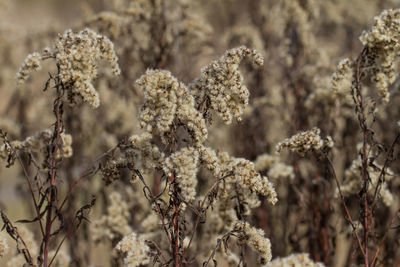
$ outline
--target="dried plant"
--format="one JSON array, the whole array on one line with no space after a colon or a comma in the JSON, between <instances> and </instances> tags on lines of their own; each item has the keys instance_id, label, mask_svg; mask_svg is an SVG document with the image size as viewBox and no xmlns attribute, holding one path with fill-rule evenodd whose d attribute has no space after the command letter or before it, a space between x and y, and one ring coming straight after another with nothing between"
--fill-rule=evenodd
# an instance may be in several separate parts
<instances>
[{"instance_id":1,"label":"dried plant","mask_svg":"<svg viewBox=\"0 0 400 267\"><path fill-rule=\"evenodd\" d=\"M400 132L399 91L400 11L396 0L347 0L223 0L199 1L177 0L129 0L89 1L70 1L62 4L63 16L59 16L61 3L16 1L0 1L0 61L2 65L0 76L0 207L2 225L0 236L0 266L70 266L75 267L132 266L400 266L399 240L400 184L397 179L400 168L398 164ZM22 20L20 14L30 14Z\"/></svg>"}]
</instances>

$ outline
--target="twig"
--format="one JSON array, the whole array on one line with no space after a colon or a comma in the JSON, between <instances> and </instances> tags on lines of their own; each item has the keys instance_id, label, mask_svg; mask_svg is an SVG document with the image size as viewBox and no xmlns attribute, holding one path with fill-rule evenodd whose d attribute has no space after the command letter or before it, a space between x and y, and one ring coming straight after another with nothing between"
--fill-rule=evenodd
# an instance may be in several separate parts
<instances>
[{"instance_id":1,"label":"twig","mask_svg":"<svg viewBox=\"0 0 400 267\"><path fill-rule=\"evenodd\" d=\"M346 218L348 222L349 222L353 229L353 232L355 236L360 250L363 255L364 257L365 255L365 253L360 239L357 232L357 228L355 226L353 222L349 211L343 195L341 189L341 187L332 163L330 159L327 157L325 157L331 170L331 173L335 180L344 209L346 213L347 218Z\"/></svg>"},{"instance_id":2,"label":"twig","mask_svg":"<svg viewBox=\"0 0 400 267\"><path fill-rule=\"evenodd\" d=\"M62 109L61 94L60 90L56 90L58 91L58 96L55 101L54 106L54 112L56 117L56 121L54 133L52 143L50 149L52 156L51 168L49 172L49 178L50 184L48 201L46 222L45 235L43 239L44 247L44 252L43 250L44 256L44 267L48 267L48 258L49 246L51 234L52 222L53 224L52 214L53 204L56 199L56 189L55 184L56 170L57 154L59 146L61 139L61 116Z\"/></svg>"},{"instance_id":3,"label":"twig","mask_svg":"<svg viewBox=\"0 0 400 267\"><path fill-rule=\"evenodd\" d=\"M213 250L210 256L207 261L203 263L203 267L209 266L208 265L212 258L213 259L217 249L220 248L222 243L226 243L230 236L235 234L238 231L234 230L231 230L225 234L220 238L217 240L217 244Z\"/></svg>"},{"instance_id":4,"label":"twig","mask_svg":"<svg viewBox=\"0 0 400 267\"><path fill-rule=\"evenodd\" d=\"M198 227L201 217L201 216L207 209L204 210L204 206L205 202L208 198L208 197L214 190L217 185L226 178L232 175L233 174L229 174L217 180L213 185L208 191L203 200L200 206L200 210L198 213L198 215L188 244L185 250L181 259L180 264L182 264L184 260L187 255L189 249L191 245L193 239Z\"/></svg>"},{"instance_id":5,"label":"twig","mask_svg":"<svg viewBox=\"0 0 400 267\"><path fill-rule=\"evenodd\" d=\"M362 72L362 65L364 61L365 57L368 53L368 49L365 47L362 51L357 58L356 63L353 83L352 90L352 94L355 106L355 109L361 129L363 133L362 161L362 174L363 182L362 193L362 197L363 205L361 202L361 206L363 209L364 221L363 219L364 237L364 262L366 267L369 267L368 245L369 223L368 216L369 218L368 197L368 188L369 176L367 168L368 168L367 143L368 132L369 130L366 123L365 107L364 98L362 94L361 80Z\"/></svg>"},{"instance_id":6,"label":"twig","mask_svg":"<svg viewBox=\"0 0 400 267\"><path fill-rule=\"evenodd\" d=\"M400 207L399 207L396 212L394 216L392 217L391 221L388 226L383 237L382 238L379 243L379 245L374 256L370 266L373 267L376 261L383 246L384 242L386 239L389 231L399 214L400 212Z\"/></svg>"},{"instance_id":7,"label":"twig","mask_svg":"<svg viewBox=\"0 0 400 267\"><path fill-rule=\"evenodd\" d=\"M154 202L158 213L161 219L162 225L167 237L170 244L172 244L172 240L169 233L165 223L165 219L163 214L161 210L161 208L159 204L156 200L158 199L154 197L150 189L146 183L143 176L141 174L139 170L135 170L135 174L136 173L143 184L144 186L144 190L147 190L147 191L150 195L151 201ZM146 191L145 192L146 195Z\"/></svg>"},{"instance_id":8,"label":"twig","mask_svg":"<svg viewBox=\"0 0 400 267\"><path fill-rule=\"evenodd\" d=\"M372 206L371 211L373 211L376 205L376 200L380 187L380 186L384 180L383 179L384 176L387 168L392 159L395 145L400 141L400 133L398 133L395 138L390 147L385 160L384 164L379 175L377 184L375 188L374 194L372 200Z\"/></svg>"}]
</instances>

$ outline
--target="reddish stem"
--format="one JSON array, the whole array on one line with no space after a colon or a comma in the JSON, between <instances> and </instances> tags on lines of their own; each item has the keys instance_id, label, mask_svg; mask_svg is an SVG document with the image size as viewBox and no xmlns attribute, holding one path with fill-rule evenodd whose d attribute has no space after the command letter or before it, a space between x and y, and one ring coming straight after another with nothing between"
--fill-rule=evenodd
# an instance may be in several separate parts
<instances>
[{"instance_id":1,"label":"reddish stem","mask_svg":"<svg viewBox=\"0 0 400 267\"><path fill-rule=\"evenodd\" d=\"M362 168L363 190L362 200L363 202L363 211L364 219L363 217L364 239L364 262L366 267L369 267L368 248L369 221L368 219L369 215L368 200L368 167L367 144L368 130L366 123L366 119L364 98L362 94L361 81L362 69L361 71L363 61L368 52L368 51L365 47L356 60L356 64L354 76L354 85L352 89L353 97L354 102L356 106L356 111L361 129L363 133L362 161Z\"/></svg>"},{"instance_id":2,"label":"reddish stem","mask_svg":"<svg viewBox=\"0 0 400 267\"><path fill-rule=\"evenodd\" d=\"M386 240L387 236L387 235L389 231L396 219L400 212L400 207L399 207L394 215L391 220L390 224L389 224L383 237L379 243L379 245L377 249L373 259L370 266L372 267L374 266L376 261L378 257L385 240Z\"/></svg>"},{"instance_id":3,"label":"reddish stem","mask_svg":"<svg viewBox=\"0 0 400 267\"><path fill-rule=\"evenodd\" d=\"M177 193L177 185L175 182L175 177L176 176L172 175L168 178L170 178L170 182L173 187L172 190L173 190L174 200L173 198L174 205L173 203L174 209L173 221L174 229L174 233L172 247L173 254L174 260L174 265L175 267L179 267L180 266L179 255L179 222L178 218L179 214L179 206Z\"/></svg>"},{"instance_id":4,"label":"reddish stem","mask_svg":"<svg viewBox=\"0 0 400 267\"><path fill-rule=\"evenodd\" d=\"M53 223L52 216L52 211L53 203L55 200L55 192L54 188L55 184L56 170L57 152L59 147L60 142L61 120L60 112L61 106L60 99L57 99L55 103L56 126L55 127L55 138L52 143L52 158L50 174L50 195L48 199L48 203L46 221L46 226L44 240L44 267L48 267L48 258L49 246L51 235L52 221Z\"/></svg>"}]
</instances>

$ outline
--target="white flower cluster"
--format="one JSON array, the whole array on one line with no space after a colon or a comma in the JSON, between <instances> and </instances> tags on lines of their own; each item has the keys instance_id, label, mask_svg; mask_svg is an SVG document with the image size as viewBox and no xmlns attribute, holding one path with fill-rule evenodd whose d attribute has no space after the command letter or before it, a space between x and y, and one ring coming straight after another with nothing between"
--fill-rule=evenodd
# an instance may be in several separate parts
<instances>
[{"instance_id":1,"label":"white flower cluster","mask_svg":"<svg viewBox=\"0 0 400 267\"><path fill-rule=\"evenodd\" d=\"M64 34L59 36L56 42L54 51L57 63L59 67L60 71L59 77L64 84L72 83L72 90L69 96L71 102L73 94L81 96L84 101L89 103L94 108L99 107L100 101L98 93L92 85L92 81L97 75L97 64L100 59L106 59L110 64L115 75L120 75L120 70L117 62L118 60L113 47L113 43L106 37L98 34L87 28L75 34L72 30L67 30Z\"/></svg>"},{"instance_id":2,"label":"white flower cluster","mask_svg":"<svg viewBox=\"0 0 400 267\"><path fill-rule=\"evenodd\" d=\"M277 258L265 265L263 266L266 267L322 267L326 266L322 263L316 263L312 261L309 257L309 254L305 253L295 253L297 254L292 254L286 257L282 258Z\"/></svg>"},{"instance_id":3,"label":"white flower cluster","mask_svg":"<svg viewBox=\"0 0 400 267\"><path fill-rule=\"evenodd\" d=\"M100 103L99 95L93 86L92 81L97 75L97 69L98 61L105 58L110 64L115 75L120 75L120 70L118 64L118 59L113 47L113 43L106 37L98 34L87 28L75 34L72 30L67 30L63 35L59 35L53 48L45 48L42 55L38 53L34 53L28 56L25 60L16 76L17 83L20 84L26 80L31 72L41 68L41 60L45 58L55 58L59 71L58 76L66 89L68 89L67 94L67 99L70 104L74 103L74 96L80 96L84 101L89 103L94 108L98 107Z\"/></svg>"},{"instance_id":4,"label":"white flower cluster","mask_svg":"<svg viewBox=\"0 0 400 267\"><path fill-rule=\"evenodd\" d=\"M279 179L284 178L288 178L291 180L293 180L295 176L293 167L288 165L281 162L278 162L269 169L267 175L268 173L268 176L271 180L276 181Z\"/></svg>"},{"instance_id":5,"label":"white flower cluster","mask_svg":"<svg viewBox=\"0 0 400 267\"><path fill-rule=\"evenodd\" d=\"M387 88L395 81L396 75L394 58L400 55L400 9L389 9L383 11L380 15L375 17L373 27L368 31L364 31L360 37L360 40L364 46L368 47L370 52L374 58L374 75L373 79L376 83L378 89L378 93L382 96L384 101L388 103L390 94Z\"/></svg>"},{"instance_id":6,"label":"white flower cluster","mask_svg":"<svg viewBox=\"0 0 400 267\"><path fill-rule=\"evenodd\" d=\"M221 170L218 157L216 151L209 147L204 146L200 146L202 147L199 147L201 165L202 163L206 168L212 172L215 177L220 177L221 173Z\"/></svg>"},{"instance_id":7,"label":"white flower cluster","mask_svg":"<svg viewBox=\"0 0 400 267\"><path fill-rule=\"evenodd\" d=\"M247 244L255 250L260 254L260 263L265 264L271 261L272 257L271 246L270 240L264 236L264 232L262 229L258 229L254 227L250 226L250 224L246 222L240 221L235 226L234 230L239 231L238 237L240 243L244 243Z\"/></svg>"},{"instance_id":8,"label":"white flower cluster","mask_svg":"<svg viewBox=\"0 0 400 267\"><path fill-rule=\"evenodd\" d=\"M147 70L145 75L142 75L138 81L137 79L137 84L143 88L145 101L140 111L140 125L148 132L158 134L169 131L172 123L174 119L177 107L176 103L177 101L176 91L181 90L184 85L175 78L172 75L169 71L165 71Z\"/></svg>"},{"instance_id":9,"label":"white flower cluster","mask_svg":"<svg viewBox=\"0 0 400 267\"><path fill-rule=\"evenodd\" d=\"M40 155L44 157L47 155L47 146L51 140L54 131L50 129L46 129L39 132L32 136L27 137L24 141L11 141L10 143L13 149L24 151L29 153L34 154ZM72 156L72 136L68 134L62 133L60 135L61 139L62 151L57 150L57 158L67 158ZM11 153L11 149L10 144L6 143L0 146L0 159L6 160Z\"/></svg>"},{"instance_id":10,"label":"white flower cluster","mask_svg":"<svg viewBox=\"0 0 400 267\"><path fill-rule=\"evenodd\" d=\"M61 157L61 153L62 151L62 156L63 158L67 158L71 157L73 153L72 146L72 137L70 134L66 134L62 133L60 134L62 145L62 149L57 151L57 158L59 158Z\"/></svg>"},{"instance_id":11,"label":"white flower cluster","mask_svg":"<svg viewBox=\"0 0 400 267\"><path fill-rule=\"evenodd\" d=\"M145 233L149 234L151 233L155 233L158 231L160 231L160 216L154 212L152 212L146 217L142 220L140 224Z\"/></svg>"},{"instance_id":12,"label":"white flower cluster","mask_svg":"<svg viewBox=\"0 0 400 267\"><path fill-rule=\"evenodd\" d=\"M357 158L359 159L354 160L349 168L345 170L345 177L344 182L341 186L341 190L344 196L357 195L360 191L362 187L362 163L361 158ZM368 165L367 169L372 186L369 187L368 194L373 195L375 190L382 167L380 164L374 163L375 167ZM394 203L394 199L393 195L390 191L386 182L381 183L380 196L384 204L389 207ZM386 169L385 176L384 174L385 181L390 181L393 177L393 173L390 169ZM338 196L338 190L336 190L336 196Z\"/></svg>"},{"instance_id":13,"label":"white flower cluster","mask_svg":"<svg viewBox=\"0 0 400 267\"><path fill-rule=\"evenodd\" d=\"M231 201L234 196L245 202L242 207L241 212L245 215L249 215L252 209L258 207L261 203L257 194L267 196L267 200L273 205L277 202L277 196L273 184L269 182L267 177L263 177L255 171L252 163L246 164L240 166L240 162L248 162L244 159L237 159L224 152L216 152L212 149L208 147L203 146L199 148L201 165L208 169L217 178L224 178L224 186L219 195L219 201L220 205L218 213L219 218L226 222L233 221L232 218L236 218L236 214L232 217L230 211L234 212L233 208L236 204ZM227 209L230 212L226 213ZM230 225L224 225L228 227Z\"/></svg>"},{"instance_id":14,"label":"white flower cluster","mask_svg":"<svg viewBox=\"0 0 400 267\"><path fill-rule=\"evenodd\" d=\"M280 161L278 156L265 153L258 156L254 162L254 166L256 171L259 171L268 170L267 174L268 174L269 179L273 180L277 180L281 178L285 178L294 179L294 172L293 167L286 164Z\"/></svg>"},{"instance_id":15,"label":"white flower cluster","mask_svg":"<svg viewBox=\"0 0 400 267\"><path fill-rule=\"evenodd\" d=\"M254 162L254 166L256 171L260 171L268 169L279 162L279 157L275 155L271 155L266 153L264 154L258 155Z\"/></svg>"},{"instance_id":16,"label":"white flower cluster","mask_svg":"<svg viewBox=\"0 0 400 267\"><path fill-rule=\"evenodd\" d=\"M148 132L140 135L134 135L129 138L129 143L133 146L125 151L126 164L131 165L134 169L143 170L152 170L155 166L159 166L164 159L164 153L160 152L159 148L151 143L152 136Z\"/></svg>"},{"instance_id":17,"label":"white flower cluster","mask_svg":"<svg viewBox=\"0 0 400 267\"><path fill-rule=\"evenodd\" d=\"M230 203L229 199L224 198L220 200L222 201L218 201L211 211L207 215L212 223L208 224L205 230L211 235L220 234L228 231L232 229L237 221L239 220L237 214L235 210Z\"/></svg>"},{"instance_id":18,"label":"white flower cluster","mask_svg":"<svg viewBox=\"0 0 400 267\"><path fill-rule=\"evenodd\" d=\"M151 143L152 135L148 133L144 133L140 135L134 135L129 138L129 146L121 151L121 155L116 159L108 161L106 165L102 169L103 177L107 184L111 183L115 180L119 179L121 175L121 169L127 167L138 170L144 171L148 171L152 170L156 167L160 166L164 159L164 153L160 152L159 148Z\"/></svg>"},{"instance_id":19,"label":"white flower cluster","mask_svg":"<svg viewBox=\"0 0 400 267\"><path fill-rule=\"evenodd\" d=\"M124 261L124 266L129 267L135 267L148 264L150 263L150 249L145 242L144 238L140 236L133 232L126 236L116 245L115 250L120 253L126 254Z\"/></svg>"},{"instance_id":20,"label":"white flower cluster","mask_svg":"<svg viewBox=\"0 0 400 267\"><path fill-rule=\"evenodd\" d=\"M314 127L313 129L307 131L301 132L291 137L286 139L282 142L278 143L276 147L277 152L279 152L283 149L286 148L293 152L297 152L300 156L304 156L306 152L313 151L319 151L326 147L332 148L334 145L332 138L328 135L325 140L321 138L320 133L321 132L319 128Z\"/></svg>"},{"instance_id":21,"label":"white flower cluster","mask_svg":"<svg viewBox=\"0 0 400 267\"><path fill-rule=\"evenodd\" d=\"M188 202L194 201L196 197L197 176L199 154L197 150L192 147L188 148L183 148L169 156L165 161L164 166L164 172L169 176L174 174L179 187L181 191L183 199Z\"/></svg>"},{"instance_id":22,"label":"white flower cluster","mask_svg":"<svg viewBox=\"0 0 400 267\"><path fill-rule=\"evenodd\" d=\"M277 195L273 184L269 181L267 177L261 175L254 169L254 165L252 162L242 158L232 158L227 162L228 164L224 167L228 172L232 172L236 183L243 187L248 189L251 191L264 196L267 196L269 202L273 205L277 202Z\"/></svg>"},{"instance_id":23,"label":"white flower cluster","mask_svg":"<svg viewBox=\"0 0 400 267\"><path fill-rule=\"evenodd\" d=\"M336 69L331 78L331 87L334 92L338 95L342 97L343 97L349 94L351 89L352 72L353 70L352 66L352 62L347 58L345 58L340 61L337 66Z\"/></svg>"},{"instance_id":24,"label":"white flower cluster","mask_svg":"<svg viewBox=\"0 0 400 267\"><path fill-rule=\"evenodd\" d=\"M201 162L207 169L211 170L216 177L222 177L225 175L229 175L226 179L226 181L239 185L242 190L246 189L256 193L267 197L269 202L273 205L277 202L277 195L273 185L266 176L262 176L255 170L254 163L242 158L236 158L232 157L227 153L221 152L217 153L210 148L204 147L200 147L200 158Z\"/></svg>"},{"instance_id":25,"label":"white flower cluster","mask_svg":"<svg viewBox=\"0 0 400 267\"><path fill-rule=\"evenodd\" d=\"M0 258L2 257L8 252L9 248L7 241L7 239L2 235L0 235Z\"/></svg>"},{"instance_id":26,"label":"white flower cluster","mask_svg":"<svg viewBox=\"0 0 400 267\"><path fill-rule=\"evenodd\" d=\"M140 113L140 125L148 132L154 134L162 134L168 132L173 124L175 119L186 125L194 141L198 144L204 142L207 137L207 127L202 115L195 107L195 102L193 97L189 92L187 88L183 83L178 81L169 71L161 70L148 70L137 82L144 90L145 102L141 108Z\"/></svg>"},{"instance_id":27,"label":"white flower cluster","mask_svg":"<svg viewBox=\"0 0 400 267\"><path fill-rule=\"evenodd\" d=\"M42 57L39 53L35 52L27 56L16 75L16 81L18 85L20 85L24 83L28 78L31 72L40 70L41 69L41 65Z\"/></svg>"},{"instance_id":28,"label":"white flower cluster","mask_svg":"<svg viewBox=\"0 0 400 267\"><path fill-rule=\"evenodd\" d=\"M105 238L111 240L123 236L128 235L132 230L129 224L128 219L130 216L128 204L123 200L121 194L115 191L113 191L109 196L110 204L107 208L107 215L103 215L100 219L93 222L90 229L92 239L96 242L103 240Z\"/></svg>"},{"instance_id":29,"label":"white flower cluster","mask_svg":"<svg viewBox=\"0 0 400 267\"><path fill-rule=\"evenodd\" d=\"M254 50L249 49L243 46L229 50L218 60L212 62L201 70L201 77L196 79L194 83L189 86L196 96L198 102L202 102L206 97L210 100L211 109L216 111L222 118L225 123L230 124L233 118L239 119L244 111L245 108L248 104L249 96L249 92L247 88L243 83L243 78L239 70L238 70L240 62L246 57L250 57L255 65L262 66L264 61L262 56Z\"/></svg>"}]
</instances>

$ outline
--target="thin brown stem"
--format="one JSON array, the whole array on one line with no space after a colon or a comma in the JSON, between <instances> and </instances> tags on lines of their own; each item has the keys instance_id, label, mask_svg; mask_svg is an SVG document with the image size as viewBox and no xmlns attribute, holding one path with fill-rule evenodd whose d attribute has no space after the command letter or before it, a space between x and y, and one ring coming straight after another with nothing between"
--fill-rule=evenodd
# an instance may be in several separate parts
<instances>
[{"instance_id":1,"label":"thin brown stem","mask_svg":"<svg viewBox=\"0 0 400 267\"><path fill-rule=\"evenodd\" d=\"M352 89L352 93L356 112L361 129L363 134L362 159L362 178L363 182L362 191L362 202L361 207L363 210L364 248L365 253L364 256L364 262L366 267L369 267L368 242L369 230L369 222L368 191L369 177L367 167L368 169L368 159L367 150L369 130L367 126L365 110L365 100L362 94L362 85L361 81L362 71L362 65L368 52L368 48L364 48L358 57L356 61L353 84Z\"/></svg>"},{"instance_id":2,"label":"thin brown stem","mask_svg":"<svg viewBox=\"0 0 400 267\"><path fill-rule=\"evenodd\" d=\"M380 252L383 246L384 242L386 239L389 231L393 224L397 218L400 212L400 207L399 207L392 218L391 221L388 226L383 237L382 238L379 243L379 245L373 258L370 266L373 267L375 263L378 258Z\"/></svg>"},{"instance_id":3,"label":"thin brown stem","mask_svg":"<svg viewBox=\"0 0 400 267\"><path fill-rule=\"evenodd\" d=\"M170 244L172 244L172 239L169 232L168 231L165 221L165 218L160 206L161 205L157 202L157 198L153 196L153 195L149 187L146 183L143 176L142 175L139 170L135 170L135 172L143 184L146 191L144 192L148 192L149 196L151 200L155 205L158 214L159 214L162 224L164 231Z\"/></svg>"},{"instance_id":4,"label":"thin brown stem","mask_svg":"<svg viewBox=\"0 0 400 267\"><path fill-rule=\"evenodd\" d=\"M41 230L42 238L44 237L44 229L43 224L41 220L40 209L34 194L33 186L29 178L28 172L24 165L22 160L19 154L15 150L7 139L6 135L2 133L1 134L4 141L10 148L15 154L22 169L24 174L24 176L28 184L29 190L34 206L38 222L39 222L40 230Z\"/></svg>"},{"instance_id":5,"label":"thin brown stem","mask_svg":"<svg viewBox=\"0 0 400 267\"><path fill-rule=\"evenodd\" d=\"M372 200L372 206L371 211L373 211L376 205L376 202L377 196L379 192L380 186L384 181L384 176L388 167L388 166L392 159L395 145L400 141L400 133L398 133L395 138L390 147L388 152L383 166L381 170L379 175L377 184L375 188L374 194Z\"/></svg>"},{"instance_id":6,"label":"thin brown stem","mask_svg":"<svg viewBox=\"0 0 400 267\"><path fill-rule=\"evenodd\" d=\"M357 229L354 224L348 208L344 198L343 194L341 190L341 187L332 163L330 159L327 156L326 158L327 162L329 167L330 167L331 173L335 180L339 193L342 203L344 209L347 217L346 219L350 224L352 228L358 244L358 246L363 256L365 257L365 254L361 241L357 232Z\"/></svg>"},{"instance_id":7,"label":"thin brown stem","mask_svg":"<svg viewBox=\"0 0 400 267\"><path fill-rule=\"evenodd\" d=\"M61 139L61 111L62 105L61 100L59 95L55 102L55 110L56 122L55 129L54 133L55 137L52 142L51 149L52 157L49 181L50 181L49 193L47 210L46 223L45 235L43 240L44 244L44 252L43 250L44 255L43 260L44 258L44 267L48 267L48 257L49 247L51 236L51 230L53 221L52 216L52 212L55 200L56 200L56 193L55 184L56 170L57 154L59 146Z\"/></svg>"},{"instance_id":8,"label":"thin brown stem","mask_svg":"<svg viewBox=\"0 0 400 267\"><path fill-rule=\"evenodd\" d=\"M213 192L217 185L227 177L231 175L230 174L228 175L223 177L217 180L213 185L208 191L206 195L204 197L202 202L200 206L200 210L198 213L194 227L188 244L184 252L180 262L180 266L182 264L187 255L197 229L203 214L206 210L204 210L204 205L209 195Z\"/></svg>"},{"instance_id":9,"label":"thin brown stem","mask_svg":"<svg viewBox=\"0 0 400 267\"><path fill-rule=\"evenodd\" d=\"M172 174L169 178L170 179L170 183L172 186L173 196L174 194L173 200L172 198L174 211L173 218L173 224L174 228L173 232L174 232L173 238L172 249L173 253L174 265L175 267L179 267L180 266L179 255L179 206L178 199L177 194L178 196L177 188L177 184L175 178L176 177Z\"/></svg>"}]
</instances>

